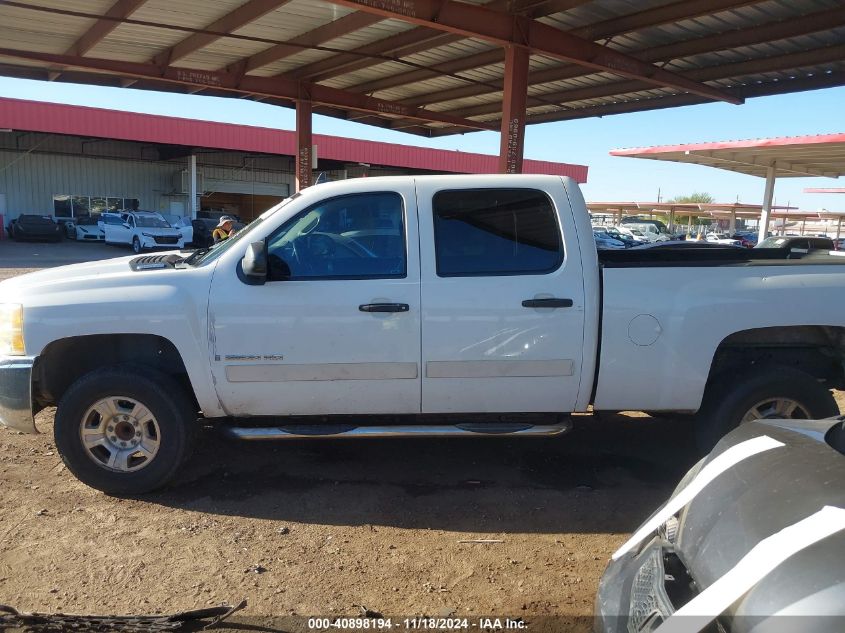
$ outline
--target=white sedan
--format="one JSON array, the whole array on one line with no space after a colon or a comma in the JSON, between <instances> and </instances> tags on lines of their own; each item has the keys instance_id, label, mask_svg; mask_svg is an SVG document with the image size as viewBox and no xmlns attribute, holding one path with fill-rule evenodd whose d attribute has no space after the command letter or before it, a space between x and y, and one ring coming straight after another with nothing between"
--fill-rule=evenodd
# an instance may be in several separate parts
<instances>
[{"instance_id":1,"label":"white sedan","mask_svg":"<svg viewBox=\"0 0 845 633\"><path fill-rule=\"evenodd\" d=\"M107 244L130 246L135 253L141 253L144 249L161 248L182 249L185 245L185 241L179 230L171 227L161 214L142 211L121 213L119 223L110 217L104 222L105 240Z\"/></svg>"},{"instance_id":2,"label":"white sedan","mask_svg":"<svg viewBox=\"0 0 845 633\"><path fill-rule=\"evenodd\" d=\"M710 233L705 236L705 241L710 243L714 243L722 245L735 246L742 246L742 241L728 237L726 234L714 233Z\"/></svg>"}]
</instances>

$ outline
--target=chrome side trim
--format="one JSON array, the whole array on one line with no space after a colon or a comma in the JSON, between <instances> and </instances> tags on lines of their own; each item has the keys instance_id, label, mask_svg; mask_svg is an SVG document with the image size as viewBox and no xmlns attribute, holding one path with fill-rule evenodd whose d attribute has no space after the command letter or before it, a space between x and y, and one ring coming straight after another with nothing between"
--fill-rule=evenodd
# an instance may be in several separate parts
<instances>
[{"instance_id":1,"label":"chrome side trim","mask_svg":"<svg viewBox=\"0 0 845 633\"><path fill-rule=\"evenodd\" d=\"M6 426L27 433L38 433L35 425L32 404L32 371L35 361L34 357L9 357L0 357L0 422Z\"/></svg>"},{"instance_id":2,"label":"chrome side trim","mask_svg":"<svg viewBox=\"0 0 845 633\"><path fill-rule=\"evenodd\" d=\"M227 365L225 371L228 382L272 382L305 381L362 380L412 379L418 378L418 363L384 362L376 363L336 363L314 364L271 364Z\"/></svg>"},{"instance_id":3,"label":"chrome side trim","mask_svg":"<svg viewBox=\"0 0 845 633\"><path fill-rule=\"evenodd\" d=\"M511 360L459 361L427 361L426 366L426 377L431 378L479 378L502 377L551 377L572 376L574 362L568 358L559 360Z\"/></svg>"},{"instance_id":4,"label":"chrome side trim","mask_svg":"<svg viewBox=\"0 0 845 633\"><path fill-rule=\"evenodd\" d=\"M543 425L514 425L511 430L502 425L490 425L491 431L484 430L484 425L476 424L463 426L459 425L408 425L386 426L364 426L338 429L337 426L325 426L325 432L320 431L321 425L313 425L313 432L303 432L300 428L288 430L282 427L240 427L228 426L223 428L223 432L233 438L244 440L317 439L409 437L490 437L513 436L553 436L562 434L570 430L573 424L568 420L557 424Z\"/></svg>"}]
</instances>

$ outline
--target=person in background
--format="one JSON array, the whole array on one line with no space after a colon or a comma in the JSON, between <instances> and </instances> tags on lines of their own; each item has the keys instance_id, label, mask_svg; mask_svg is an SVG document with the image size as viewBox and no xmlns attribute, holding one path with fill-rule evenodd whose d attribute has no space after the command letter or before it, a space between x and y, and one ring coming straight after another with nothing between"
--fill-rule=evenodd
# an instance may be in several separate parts
<instances>
[{"instance_id":1,"label":"person in background","mask_svg":"<svg viewBox=\"0 0 845 633\"><path fill-rule=\"evenodd\" d=\"M234 220L229 216L224 216L220 217L217 227L213 230L212 235L214 243L216 244L229 238L234 232L233 228Z\"/></svg>"}]
</instances>

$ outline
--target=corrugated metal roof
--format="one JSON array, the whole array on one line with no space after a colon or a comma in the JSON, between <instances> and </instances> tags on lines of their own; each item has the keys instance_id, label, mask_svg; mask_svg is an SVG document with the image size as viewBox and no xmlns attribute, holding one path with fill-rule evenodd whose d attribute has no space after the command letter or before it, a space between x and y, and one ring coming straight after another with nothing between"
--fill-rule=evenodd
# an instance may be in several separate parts
<instances>
[{"instance_id":1,"label":"corrugated metal roof","mask_svg":"<svg viewBox=\"0 0 845 633\"><path fill-rule=\"evenodd\" d=\"M648 147L617 149L610 152L614 156L641 158L678 162L694 163L747 174L765 177L770 164L775 166L777 177L798 177L817 176L838 177L845 174L845 133L826 134L723 141Z\"/></svg>"},{"instance_id":2,"label":"corrugated metal roof","mask_svg":"<svg viewBox=\"0 0 845 633\"><path fill-rule=\"evenodd\" d=\"M185 146L293 156L296 151L295 133L291 131L112 110L5 98L0 98L0 129L6 129ZM489 155L426 148L321 135L313 135L320 159L442 172L467 173L495 173L498 157ZM524 173L569 176L582 183L587 179L587 166L547 161L525 160Z\"/></svg>"},{"instance_id":3,"label":"corrugated metal roof","mask_svg":"<svg viewBox=\"0 0 845 633\"><path fill-rule=\"evenodd\" d=\"M17 54L0 54L0 74L25 77L182 91L197 89L121 71L85 68L84 57L121 62L150 63L181 42L202 33L206 41L172 62L175 67L198 70L236 72L245 63L247 75L309 81L405 106L418 106L449 114L480 109L463 120L497 122L501 117L501 90L504 68L501 58L490 59L497 44L418 26L401 19L376 16L327 0L252 0L134 0L135 10L117 18L98 34L105 14L115 5L113 0L22 0L0 3L0 48L14 50ZM676 0L595 0L548 2L493 0L492 6L501 12L507 6L554 28L647 61L710 86L724 88L740 98L845 84L845 54L839 57L829 48L845 42L845 8L841 0L715 0L711 4ZM662 88L646 83L635 85L619 76L536 53L530 61L529 122L576 118L709 101L677 88ZM467 131L450 123L396 122L393 105L364 114L334 105L322 105L318 112L427 135ZM68 54L78 42L97 33L77 68L26 58L26 53ZM244 6L266 8L249 21L237 17ZM486 5L489 0L462 0L467 4ZM211 94L232 94L207 87ZM412 7L414 0L406 0L401 6ZM577 89L576 99L564 94ZM755 35L768 28L772 35Z\"/></svg>"}]
</instances>

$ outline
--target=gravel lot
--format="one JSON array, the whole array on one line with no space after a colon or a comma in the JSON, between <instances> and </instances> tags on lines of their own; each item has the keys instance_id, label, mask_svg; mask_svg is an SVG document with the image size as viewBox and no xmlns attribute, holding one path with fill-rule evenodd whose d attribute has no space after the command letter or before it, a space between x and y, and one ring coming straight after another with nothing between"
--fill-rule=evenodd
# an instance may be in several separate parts
<instances>
[{"instance_id":1,"label":"gravel lot","mask_svg":"<svg viewBox=\"0 0 845 633\"><path fill-rule=\"evenodd\" d=\"M688 419L653 419L638 413L600 417L576 416L576 429L567 436L549 439L383 440L234 444L209 430L200 434L199 446L174 485L166 491L133 499L111 498L79 484L64 467L52 443L52 409L38 414L41 435L27 436L0 427L0 602L28 611L136 614L173 611L247 599L246 618L282 615L360 615L360 604L389 616L438 615L520 617L559 616L557 629L589 630L597 582L612 551L669 493L696 457ZM25 272L45 261L60 263L75 257L122 256L126 252L94 244L20 245L0 241L0 279ZM492 543L461 542L492 538Z\"/></svg>"}]
</instances>

